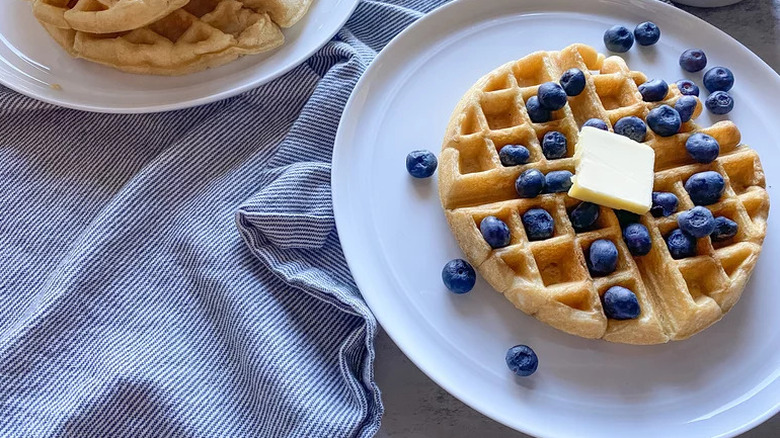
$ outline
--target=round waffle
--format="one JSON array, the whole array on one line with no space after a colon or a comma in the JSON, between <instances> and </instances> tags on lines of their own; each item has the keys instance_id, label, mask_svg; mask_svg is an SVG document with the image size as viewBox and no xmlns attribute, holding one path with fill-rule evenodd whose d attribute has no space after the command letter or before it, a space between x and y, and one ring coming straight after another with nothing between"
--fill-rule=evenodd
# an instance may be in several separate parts
<instances>
[{"instance_id":1,"label":"round waffle","mask_svg":"<svg viewBox=\"0 0 780 438\"><path fill-rule=\"evenodd\" d=\"M260 53L280 46L285 40L279 28L266 13L259 13L244 6L241 2L234 0L191 0L183 7L144 27L117 34L93 34L59 27L41 22L53 38L71 55L133 73L165 75L178 75L190 73L225 64L243 55Z\"/></svg>"},{"instance_id":2,"label":"round waffle","mask_svg":"<svg viewBox=\"0 0 780 438\"><path fill-rule=\"evenodd\" d=\"M602 206L596 226L585 232L574 231L568 213L581 202L562 193L544 194L534 198L519 198L513 183L525 169L535 168L545 173L555 170L575 171L573 154L580 127L590 118L603 119L610 127L620 118L631 115L644 119L650 109L662 104L672 105L681 94L673 84L663 102L644 102L636 87L648 79L643 73L629 70L621 57L605 57L592 48L577 43L558 52L537 52L502 66L480 79L462 98L449 121L439 161L439 194L449 225L465 255L490 285L507 297L517 308L556 328L578 336L632 344L653 344L685 339L716 322L738 301L758 258L766 231L769 203L762 166L756 152L740 142L740 132L729 120L702 129L692 121L684 123L679 133L670 137L659 137L649 130L645 142L656 151L654 190L673 192L681 202L676 214L658 219L648 213L638 218L650 231L653 249L646 256L632 257L623 241L620 220L613 210ZM708 236L698 240L697 256L676 260L669 253L664 237L677 227L677 214L694 206L683 185L692 174L709 170L719 172L726 181L725 191L718 203L707 206L715 216L724 216L738 223L739 233L724 242L713 242ZM557 80L569 68L580 68L587 78L585 91L574 97L546 123L531 123L524 102L536 94L539 84ZM626 287L636 293L641 309L640 317L630 320L609 320L603 311L600 296L615 284ZM605 238L614 242L620 254L616 271L605 277L591 277L584 258L592 241ZM529 241L520 217L526 210L541 207L548 211L555 220L554 237L540 241ZM707 165L693 162L683 145L693 132L705 132L720 142L720 156ZM493 250L482 237L478 224L489 214L503 220L511 230L510 246ZM541 152L540 140L549 130L561 131L569 140L566 157L548 161ZM506 144L522 144L529 149L531 157L526 165L502 167L497 151ZM694 118L702 112L699 101Z\"/></svg>"}]
</instances>

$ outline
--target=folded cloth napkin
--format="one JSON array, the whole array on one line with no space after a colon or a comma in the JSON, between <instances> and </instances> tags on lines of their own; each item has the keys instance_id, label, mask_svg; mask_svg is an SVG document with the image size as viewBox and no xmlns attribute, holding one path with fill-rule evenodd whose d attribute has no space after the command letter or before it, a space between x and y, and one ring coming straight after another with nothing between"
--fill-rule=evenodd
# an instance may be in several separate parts
<instances>
[{"instance_id":1,"label":"folded cloth napkin","mask_svg":"<svg viewBox=\"0 0 780 438\"><path fill-rule=\"evenodd\" d=\"M335 231L330 195L330 156L340 114L357 79L380 49L403 28L444 1L428 0L362 1L351 19L331 42L300 67L267 85L225 101L193 109L151 115L106 115L77 112L37 102L0 87L0 437L367 437L378 430L382 407L373 375L375 321L350 277Z\"/></svg>"}]
</instances>

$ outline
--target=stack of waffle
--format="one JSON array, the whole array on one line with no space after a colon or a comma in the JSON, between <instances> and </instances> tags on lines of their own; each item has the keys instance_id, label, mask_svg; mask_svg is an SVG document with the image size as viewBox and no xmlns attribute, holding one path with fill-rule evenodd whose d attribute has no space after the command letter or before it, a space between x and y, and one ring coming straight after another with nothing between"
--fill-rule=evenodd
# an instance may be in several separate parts
<instances>
[{"instance_id":1,"label":"stack of waffle","mask_svg":"<svg viewBox=\"0 0 780 438\"><path fill-rule=\"evenodd\" d=\"M225 64L245 55L269 51L283 44L285 39L279 27L290 27L303 17L313 0L34 0L33 9L35 16L53 38L71 55L132 73L164 75L182 75Z\"/></svg>"}]
</instances>

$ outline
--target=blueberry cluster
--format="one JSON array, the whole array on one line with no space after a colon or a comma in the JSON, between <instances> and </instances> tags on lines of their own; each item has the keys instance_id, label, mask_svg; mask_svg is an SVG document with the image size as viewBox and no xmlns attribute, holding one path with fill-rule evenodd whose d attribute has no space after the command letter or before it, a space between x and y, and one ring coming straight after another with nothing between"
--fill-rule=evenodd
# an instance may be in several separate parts
<instances>
[{"instance_id":1,"label":"blueberry cluster","mask_svg":"<svg viewBox=\"0 0 780 438\"><path fill-rule=\"evenodd\" d=\"M627 52L633 45L635 41L643 46L654 45L660 38L660 30L657 25L649 21L638 24L633 32L621 25L612 26L604 33L603 40L608 50L619 53ZM715 67L706 71L703 78L705 88L711 93L705 101L705 106L714 114L726 114L733 109L734 103L732 96L727 93L732 87L734 82L734 76L728 68L722 67ZM679 64L683 70L693 73L704 70L707 64L707 57L702 49L692 48L684 51L679 58ZM661 101L668 91L666 83L660 80L652 80L640 86L640 91L646 101L651 102ZM699 86L687 79L682 79L676 82L679 89L683 95L699 96ZM689 100L683 105L694 105L689 110L685 108L675 108L682 116L682 122L689 120L688 111L692 114L695 107L695 101Z\"/></svg>"},{"instance_id":2,"label":"blueberry cluster","mask_svg":"<svg viewBox=\"0 0 780 438\"><path fill-rule=\"evenodd\" d=\"M564 158L567 154L568 148L568 141L565 135L558 131L553 130L544 134L541 143L542 151L545 157L549 160ZM499 157L503 166L508 167L519 165L526 164L530 158L530 153L527 147L522 145L509 144L502 147L499 151Z\"/></svg>"},{"instance_id":3,"label":"blueberry cluster","mask_svg":"<svg viewBox=\"0 0 780 438\"><path fill-rule=\"evenodd\" d=\"M520 174L515 182L515 187L519 196L523 198L533 198L543 193L556 193L567 192L572 184L571 179L573 175L569 170L552 171L544 174L537 169L527 169Z\"/></svg>"},{"instance_id":4,"label":"blueberry cluster","mask_svg":"<svg viewBox=\"0 0 780 438\"><path fill-rule=\"evenodd\" d=\"M734 108L734 98L727 92L734 86L734 75L727 67L716 66L708 70L704 73L703 80L704 87L711 93L705 101L705 105L708 110L714 114L720 115L729 113ZM679 63L682 69L690 73L702 71L707 66L707 58L703 50L699 49L689 49L680 54ZM678 87L683 95L699 95L699 87L691 81L686 79L682 79L677 82Z\"/></svg>"},{"instance_id":5,"label":"blueberry cluster","mask_svg":"<svg viewBox=\"0 0 780 438\"><path fill-rule=\"evenodd\" d=\"M547 82L540 85L536 95L529 98L526 102L526 108L532 122L537 123L543 123L552 119L552 111L558 110L564 107L567 102L567 95L562 86L554 82Z\"/></svg>"},{"instance_id":6,"label":"blueberry cluster","mask_svg":"<svg viewBox=\"0 0 780 438\"><path fill-rule=\"evenodd\" d=\"M627 52L633 45L634 41L643 46L649 46L657 43L660 38L660 30L657 25L650 21L646 21L637 25L632 33L629 29L624 26L618 25L613 26L606 31L603 38L606 47L611 51L619 53Z\"/></svg>"},{"instance_id":7,"label":"blueberry cluster","mask_svg":"<svg viewBox=\"0 0 780 438\"><path fill-rule=\"evenodd\" d=\"M550 213L541 208L533 208L526 211L521 217L527 236L530 241L546 240L554 235L554 221ZM487 216L480 221L479 228L481 233L485 241L494 249L502 248L508 246L511 241L511 233L507 224L502 220L494 216Z\"/></svg>"},{"instance_id":8,"label":"blueberry cluster","mask_svg":"<svg viewBox=\"0 0 780 438\"><path fill-rule=\"evenodd\" d=\"M623 230L623 238L632 256L645 256L652 250L652 241L649 231L645 225L639 223L639 215L620 210L614 210ZM637 297L631 290L621 286L614 286L607 290L602 298L602 304L606 315L613 319L630 319L638 317L640 313L640 308ZM589 270L594 277L609 275L617 269L618 255L618 249L613 242L605 239L600 239L593 242L587 251L586 262ZM579 232L591 229L596 223L600 215L600 206L589 202L582 202L573 209L569 215L574 229ZM676 209L676 198L673 209Z\"/></svg>"},{"instance_id":9,"label":"blueberry cluster","mask_svg":"<svg viewBox=\"0 0 780 438\"><path fill-rule=\"evenodd\" d=\"M725 241L735 236L738 231L738 224L732 220L722 216L714 217L712 213L706 206L718 202L725 188L725 181L719 173L712 171L705 171L694 174L685 182L684 186L695 206L689 210L681 212L677 217L678 228L667 235L666 240L669 251L674 259L678 259L695 256L696 252L697 239L709 236L715 242ZM655 215L669 216L677 207L677 197L670 193L656 192L653 195L653 208L651 212Z\"/></svg>"},{"instance_id":10,"label":"blueberry cluster","mask_svg":"<svg viewBox=\"0 0 780 438\"><path fill-rule=\"evenodd\" d=\"M678 133L683 123L690 121L695 111L698 101L694 95L684 95L676 100L673 107L666 104L662 104L650 110L644 121L635 116L624 117L616 122L614 126L614 132L638 142L644 141L648 127L656 134L662 137L668 137ZM668 94L669 90L668 84L664 81L659 79L652 79L637 87L645 102L662 102ZM582 126L594 126L588 123L598 123L598 119L591 119ZM602 129L606 129L605 122Z\"/></svg>"},{"instance_id":11,"label":"blueberry cluster","mask_svg":"<svg viewBox=\"0 0 780 438\"><path fill-rule=\"evenodd\" d=\"M613 128L615 133L625 136L637 142L645 142L648 128L661 137L668 137L678 133L683 124L691 119L698 103L697 98L693 96L683 95L674 104L674 108L664 103L649 111L644 121L640 118L635 116L626 116L615 122ZM669 85L662 79L652 79L640 85L638 89L644 101L649 102L661 102L666 98L669 92ZM610 129L605 121L593 118L586 121L582 127L589 126L604 130Z\"/></svg>"},{"instance_id":12,"label":"blueberry cluster","mask_svg":"<svg viewBox=\"0 0 780 438\"><path fill-rule=\"evenodd\" d=\"M624 286L612 286L602 295L602 305L608 318L621 320L638 318L640 311L640 305L634 292ZM616 270L618 261L618 250L612 241L605 239L599 239L592 242L588 250L586 262L591 274L595 277L608 275ZM643 227L645 233L641 240L646 247L641 250L649 252L650 244L650 238L645 227L640 224L636 223L631 226ZM632 243L628 247L632 249Z\"/></svg>"},{"instance_id":13,"label":"blueberry cluster","mask_svg":"<svg viewBox=\"0 0 780 438\"><path fill-rule=\"evenodd\" d=\"M652 241L649 231L646 226L640 223L640 215L621 210L613 210L621 226L623 239L632 256L643 256L649 254L652 248ZM612 286L602 295L602 305L608 318L620 320L637 318L641 312L638 300L634 292L624 286ZM586 253L586 264L593 277L601 277L611 274L617 269L618 261L618 250L614 242L606 239L599 239L592 242ZM580 232L591 230L596 225L601 213L601 207L593 203L587 202L581 202L568 214L575 231ZM676 209L676 197L674 197L674 205L671 209Z\"/></svg>"},{"instance_id":14,"label":"blueberry cluster","mask_svg":"<svg viewBox=\"0 0 780 438\"><path fill-rule=\"evenodd\" d=\"M586 78L584 72L576 68L572 68L563 73L558 83L552 81L541 84L538 88L536 96L532 96L526 102L526 109L532 122L537 123L543 123L552 120L552 112L563 108L566 104L569 96L577 96L585 89L586 83Z\"/></svg>"}]
</instances>

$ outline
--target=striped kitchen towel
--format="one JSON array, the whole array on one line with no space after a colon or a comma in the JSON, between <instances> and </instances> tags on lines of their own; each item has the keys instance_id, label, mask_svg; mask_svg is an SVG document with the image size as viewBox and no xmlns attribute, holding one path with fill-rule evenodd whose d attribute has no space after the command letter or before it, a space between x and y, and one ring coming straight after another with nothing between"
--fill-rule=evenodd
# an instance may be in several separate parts
<instances>
[{"instance_id":1,"label":"striped kitchen towel","mask_svg":"<svg viewBox=\"0 0 780 438\"><path fill-rule=\"evenodd\" d=\"M0 437L368 437L377 431L383 409L373 377L375 322L351 278L338 242L330 200L329 161L340 114L358 78L376 54L399 31L444 1L428 0L363 1L344 29L325 47L304 64L270 84L231 99L190 110L144 115L106 115L76 112L31 100L0 86L0 416Z\"/></svg>"}]
</instances>

